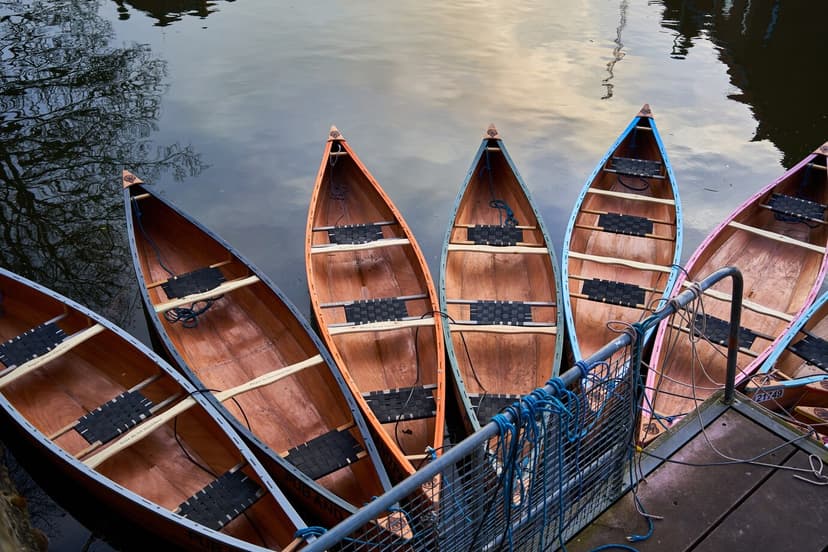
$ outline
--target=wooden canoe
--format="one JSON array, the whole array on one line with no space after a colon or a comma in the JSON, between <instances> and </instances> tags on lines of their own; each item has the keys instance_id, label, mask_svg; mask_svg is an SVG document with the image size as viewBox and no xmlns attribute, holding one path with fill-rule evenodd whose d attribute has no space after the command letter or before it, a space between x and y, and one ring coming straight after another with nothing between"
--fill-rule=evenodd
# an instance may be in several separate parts
<instances>
[{"instance_id":1,"label":"wooden canoe","mask_svg":"<svg viewBox=\"0 0 828 552\"><path fill-rule=\"evenodd\" d=\"M331 526L389 488L390 483L364 421L331 356L301 314L265 275L223 240L156 193L133 174L124 171L124 198L131 250L146 309L165 349L195 386L215 392L208 395L213 400L229 387L246 386L248 390L218 405L297 506L301 506L320 525Z\"/></svg>"},{"instance_id":2,"label":"wooden canoe","mask_svg":"<svg viewBox=\"0 0 828 552\"><path fill-rule=\"evenodd\" d=\"M747 382L744 393L757 402L770 409L784 409L789 411L797 405L828 408L828 293L823 293L785 333L775 345L766 359Z\"/></svg>"},{"instance_id":3,"label":"wooden canoe","mask_svg":"<svg viewBox=\"0 0 828 552\"><path fill-rule=\"evenodd\" d=\"M45 487L71 504L70 511L82 510L77 517L133 547L138 542L150 542L183 549L238 550L284 549L291 546L296 531L306 526L256 458L216 410L182 376L132 336L72 300L0 268L0 313L0 408L4 441L37 478L45 478ZM103 527L102 519L117 525Z\"/></svg>"},{"instance_id":4,"label":"wooden canoe","mask_svg":"<svg viewBox=\"0 0 828 552\"><path fill-rule=\"evenodd\" d=\"M305 257L311 304L322 336L342 370L383 452L390 475L396 482L409 475L434 451L438 454L442 446L445 418L445 350L435 288L421 251L403 217L339 132L334 126L325 145L310 204L306 233Z\"/></svg>"},{"instance_id":5,"label":"wooden canoe","mask_svg":"<svg viewBox=\"0 0 828 552\"><path fill-rule=\"evenodd\" d=\"M477 430L503 408L558 374L564 338L557 332L563 325L563 310L560 306L560 277L548 232L496 128L492 124L484 137L457 197L443 245L439 288L441 311L447 315L443 328L448 355L460 402L464 407L468 431Z\"/></svg>"},{"instance_id":6,"label":"wooden canoe","mask_svg":"<svg viewBox=\"0 0 828 552\"><path fill-rule=\"evenodd\" d=\"M825 277L828 234L824 212L828 203L828 183L825 166L828 147L827 143L749 198L714 229L695 251L677 280L676 293L724 266L735 266L741 271L744 281L736 381L737 386L743 384L758 368L777 345L780 338L814 300ZM731 279L725 279L704 292L703 309L691 314L686 311L663 320L656 333L646 385L639 439L644 442L650 441L726 383L726 347L731 305ZM689 339L691 323L696 339Z\"/></svg>"},{"instance_id":7,"label":"wooden canoe","mask_svg":"<svg viewBox=\"0 0 828 552\"><path fill-rule=\"evenodd\" d=\"M566 322L575 362L587 358L616 337L623 328L610 322L633 323L644 318L662 304L674 285L681 253L682 233L682 217L676 180L649 106L645 104L600 161L587 180L574 206L564 238L562 257L562 279L563 299L567 301ZM652 336L652 331L643 337L645 342Z\"/></svg>"}]
</instances>

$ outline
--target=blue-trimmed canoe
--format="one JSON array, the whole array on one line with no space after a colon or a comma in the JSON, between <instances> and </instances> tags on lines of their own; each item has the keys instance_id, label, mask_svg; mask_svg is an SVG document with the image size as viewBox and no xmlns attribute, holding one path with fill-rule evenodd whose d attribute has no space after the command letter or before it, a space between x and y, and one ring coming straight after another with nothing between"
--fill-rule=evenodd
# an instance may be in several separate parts
<instances>
[{"instance_id":1,"label":"blue-trimmed canoe","mask_svg":"<svg viewBox=\"0 0 828 552\"><path fill-rule=\"evenodd\" d=\"M649 105L645 104L600 161L588 178L574 206L564 238L562 257L562 283L568 333L575 361L587 358L616 337L623 327L609 322L635 323L649 314L669 295L676 280L682 240L682 214L676 180ZM653 335L651 330L644 338L644 344Z\"/></svg>"},{"instance_id":2,"label":"blue-trimmed canoe","mask_svg":"<svg viewBox=\"0 0 828 552\"><path fill-rule=\"evenodd\" d=\"M128 171L123 172L124 200L130 245L142 296L152 326L168 354L196 386L213 392L205 393L227 417L292 500L318 524L331 527L389 488L390 482L364 420L336 364L306 320L270 279L225 241L165 199ZM229 400L221 400L224 390L247 385L250 391L236 394Z\"/></svg>"},{"instance_id":3,"label":"blue-trimmed canoe","mask_svg":"<svg viewBox=\"0 0 828 552\"><path fill-rule=\"evenodd\" d=\"M771 409L783 408L789 410L799 406L804 406L828 408L828 292L822 294L794 324L788 329L756 372L748 381L744 392L755 401Z\"/></svg>"},{"instance_id":4,"label":"blue-trimmed canoe","mask_svg":"<svg viewBox=\"0 0 828 552\"><path fill-rule=\"evenodd\" d=\"M237 433L182 375L133 337L85 307L7 270L0 269L0 426L4 442L40 483L77 517L122 545L184 549L225 550L280 550L293 545L296 531L305 528L303 521Z\"/></svg>"},{"instance_id":5,"label":"blue-trimmed canoe","mask_svg":"<svg viewBox=\"0 0 828 552\"><path fill-rule=\"evenodd\" d=\"M473 432L503 408L557 375L561 360L563 342L560 274L548 232L527 188L493 124L487 130L456 199L442 248L439 288L441 311L447 315L443 328L450 364L469 430Z\"/></svg>"},{"instance_id":6,"label":"blue-trimmed canoe","mask_svg":"<svg viewBox=\"0 0 828 552\"><path fill-rule=\"evenodd\" d=\"M725 265L740 269L744 283L738 347L736 386L743 386L775 348L782 336L803 314L818 294L828 269L828 219L828 178L826 174L827 142L776 179L755 192L713 229L692 255L677 279L674 294ZM639 435L639 442L649 442L681 419L715 391L725 385L732 282L726 278L703 292L703 309L693 313L683 312L660 322L654 341L647 378ZM689 339L691 333L699 339Z\"/></svg>"}]
</instances>

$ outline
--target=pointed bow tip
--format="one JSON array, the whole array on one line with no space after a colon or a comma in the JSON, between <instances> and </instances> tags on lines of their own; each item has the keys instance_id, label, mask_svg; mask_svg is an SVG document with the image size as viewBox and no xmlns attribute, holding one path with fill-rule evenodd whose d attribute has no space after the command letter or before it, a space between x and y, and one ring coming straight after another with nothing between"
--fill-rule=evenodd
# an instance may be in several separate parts
<instances>
[{"instance_id":1,"label":"pointed bow tip","mask_svg":"<svg viewBox=\"0 0 828 552\"><path fill-rule=\"evenodd\" d=\"M814 153L828 156L828 142L826 142L818 148L816 149Z\"/></svg>"},{"instance_id":2,"label":"pointed bow tip","mask_svg":"<svg viewBox=\"0 0 828 552\"><path fill-rule=\"evenodd\" d=\"M127 170L125 168L122 172L122 180L123 188L126 188L135 184L143 184L143 181Z\"/></svg>"},{"instance_id":3,"label":"pointed bow tip","mask_svg":"<svg viewBox=\"0 0 828 552\"><path fill-rule=\"evenodd\" d=\"M490 123L488 127L485 135L484 138L493 139L500 139L500 136L497 129L494 124L495 123Z\"/></svg>"},{"instance_id":4,"label":"pointed bow tip","mask_svg":"<svg viewBox=\"0 0 828 552\"><path fill-rule=\"evenodd\" d=\"M640 110L638 114L639 117L653 117L652 111L649 104L645 103Z\"/></svg>"},{"instance_id":5,"label":"pointed bow tip","mask_svg":"<svg viewBox=\"0 0 828 552\"><path fill-rule=\"evenodd\" d=\"M343 140L344 138L341 133L335 125L331 125L329 132L329 141L339 140Z\"/></svg>"}]
</instances>

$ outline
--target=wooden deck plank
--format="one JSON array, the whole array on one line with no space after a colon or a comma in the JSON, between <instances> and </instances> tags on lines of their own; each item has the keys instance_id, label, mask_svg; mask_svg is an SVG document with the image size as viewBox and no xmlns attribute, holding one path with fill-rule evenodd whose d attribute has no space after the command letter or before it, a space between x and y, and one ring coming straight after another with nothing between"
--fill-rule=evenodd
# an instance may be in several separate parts
<instances>
[{"instance_id":1,"label":"wooden deck plank","mask_svg":"<svg viewBox=\"0 0 828 552\"><path fill-rule=\"evenodd\" d=\"M795 550L805 552L820 552L828 548L828 533L825 529L825 523L828 518L828 489L794 478L794 472L786 470L776 470L774 474L754 493L730 514L727 519L694 548L694 552L713 552L731 549L736 542L742 550ZM800 450L784 464L799 468L809 469L808 454Z\"/></svg>"},{"instance_id":2,"label":"wooden deck plank","mask_svg":"<svg viewBox=\"0 0 828 552\"><path fill-rule=\"evenodd\" d=\"M770 468L742 464L707 467L697 467L665 462L639 484L638 495L646 512L665 517L656 521L654 534L647 540L636 542L635 546L640 552L669 550L674 551L689 550L709 533L735 508L760 486L772 473ZM631 492L627 494L567 544L567 551L586 552L598 546L610 543L626 543L627 535L647 533L647 523L636 510ZM722 452L733 457L749 457L783 443L782 439L737 413L728 410L706 428L706 432L712 443ZM673 460L695 463L720 462L724 459L712 450L703 435L699 434L672 456ZM795 449L789 445L766 457L766 462L780 462L792 455Z\"/></svg>"}]
</instances>

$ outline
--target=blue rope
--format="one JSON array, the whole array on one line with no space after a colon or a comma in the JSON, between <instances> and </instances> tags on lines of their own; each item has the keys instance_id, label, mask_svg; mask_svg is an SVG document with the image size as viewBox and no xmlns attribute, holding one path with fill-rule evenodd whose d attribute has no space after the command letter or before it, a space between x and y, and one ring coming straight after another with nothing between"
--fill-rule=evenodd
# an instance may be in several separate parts
<instances>
[{"instance_id":1,"label":"blue rope","mask_svg":"<svg viewBox=\"0 0 828 552\"><path fill-rule=\"evenodd\" d=\"M322 535L328 531L324 527L316 526L309 526L297 530L294 535L295 538L300 538L304 540L307 540L312 537L318 537Z\"/></svg>"}]
</instances>

